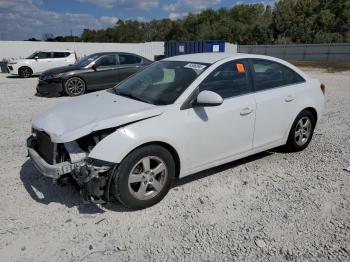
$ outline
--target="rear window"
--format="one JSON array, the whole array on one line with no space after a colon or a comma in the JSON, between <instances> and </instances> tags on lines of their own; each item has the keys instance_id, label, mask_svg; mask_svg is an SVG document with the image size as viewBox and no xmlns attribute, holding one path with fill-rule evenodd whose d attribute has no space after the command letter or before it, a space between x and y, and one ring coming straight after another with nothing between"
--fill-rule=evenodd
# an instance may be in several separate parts
<instances>
[{"instance_id":1,"label":"rear window","mask_svg":"<svg viewBox=\"0 0 350 262\"><path fill-rule=\"evenodd\" d=\"M136 62L136 57L132 55L119 55L119 62L121 65L124 64L133 64L138 63L140 62Z\"/></svg>"},{"instance_id":2,"label":"rear window","mask_svg":"<svg viewBox=\"0 0 350 262\"><path fill-rule=\"evenodd\" d=\"M135 63L141 63L142 61L141 57L139 57L135 56Z\"/></svg>"},{"instance_id":3,"label":"rear window","mask_svg":"<svg viewBox=\"0 0 350 262\"><path fill-rule=\"evenodd\" d=\"M62 52L54 52L53 55L54 58L63 58L68 56L69 54L70 53Z\"/></svg>"},{"instance_id":4,"label":"rear window","mask_svg":"<svg viewBox=\"0 0 350 262\"><path fill-rule=\"evenodd\" d=\"M279 63L266 60L258 59L252 59L253 70L255 75L255 87L256 91L259 91L282 86L301 83L305 81L300 75L291 69Z\"/></svg>"}]
</instances>

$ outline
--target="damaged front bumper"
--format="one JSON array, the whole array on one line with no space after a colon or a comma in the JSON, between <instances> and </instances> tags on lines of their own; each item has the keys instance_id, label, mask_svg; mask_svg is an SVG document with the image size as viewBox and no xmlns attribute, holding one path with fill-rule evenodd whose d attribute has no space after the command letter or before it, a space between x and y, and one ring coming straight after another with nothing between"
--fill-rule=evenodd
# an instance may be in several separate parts
<instances>
[{"instance_id":1,"label":"damaged front bumper","mask_svg":"<svg viewBox=\"0 0 350 262\"><path fill-rule=\"evenodd\" d=\"M35 138L32 136L27 139L28 155L36 168L41 174L58 181L63 175L71 175L77 183L81 189L80 192L86 202L103 203L108 202L109 198L109 187L111 176L111 171L115 163L112 163L86 157L85 158L75 162L69 161L65 161L60 163L50 164L39 154L35 148ZM69 148L70 144L65 146ZM74 159L72 154L71 158Z\"/></svg>"},{"instance_id":2,"label":"damaged front bumper","mask_svg":"<svg viewBox=\"0 0 350 262\"><path fill-rule=\"evenodd\" d=\"M41 174L50 178L57 179L64 175L72 172L77 166L81 165L81 162L75 163L71 163L67 161L61 163L53 164L52 165L46 162L37 152L34 148L34 143L35 139L32 136L27 139L27 144L28 154L31 159L32 159L34 165Z\"/></svg>"}]
</instances>

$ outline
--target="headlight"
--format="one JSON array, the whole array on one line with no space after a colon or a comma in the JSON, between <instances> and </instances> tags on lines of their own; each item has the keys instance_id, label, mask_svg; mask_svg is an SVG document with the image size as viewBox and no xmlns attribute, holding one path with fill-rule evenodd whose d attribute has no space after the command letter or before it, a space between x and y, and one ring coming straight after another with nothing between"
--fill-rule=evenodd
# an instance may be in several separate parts
<instances>
[{"instance_id":1,"label":"headlight","mask_svg":"<svg viewBox=\"0 0 350 262\"><path fill-rule=\"evenodd\" d=\"M64 73L59 73L61 74L55 74L51 76L53 79L57 79L61 77Z\"/></svg>"},{"instance_id":2,"label":"headlight","mask_svg":"<svg viewBox=\"0 0 350 262\"><path fill-rule=\"evenodd\" d=\"M17 62L9 62L8 65L12 65L17 64Z\"/></svg>"},{"instance_id":3,"label":"headlight","mask_svg":"<svg viewBox=\"0 0 350 262\"><path fill-rule=\"evenodd\" d=\"M44 80L58 79L64 74L62 73L59 74L49 75L40 76L40 79L46 81Z\"/></svg>"}]
</instances>

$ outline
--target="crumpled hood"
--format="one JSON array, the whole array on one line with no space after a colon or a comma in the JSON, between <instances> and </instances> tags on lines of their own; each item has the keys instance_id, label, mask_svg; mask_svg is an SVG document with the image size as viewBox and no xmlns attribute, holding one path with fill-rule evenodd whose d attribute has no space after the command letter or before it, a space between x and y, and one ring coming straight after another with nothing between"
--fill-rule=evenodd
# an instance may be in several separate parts
<instances>
[{"instance_id":1,"label":"crumpled hood","mask_svg":"<svg viewBox=\"0 0 350 262\"><path fill-rule=\"evenodd\" d=\"M116 95L112 90L105 90L70 99L69 101L61 103L53 107L46 111L37 114L33 117L32 124L33 128L45 132L50 136L52 141L56 143L64 143L72 141L89 134L94 131L115 127L132 122L155 116L162 114L163 110L161 107Z\"/></svg>"}]
</instances>

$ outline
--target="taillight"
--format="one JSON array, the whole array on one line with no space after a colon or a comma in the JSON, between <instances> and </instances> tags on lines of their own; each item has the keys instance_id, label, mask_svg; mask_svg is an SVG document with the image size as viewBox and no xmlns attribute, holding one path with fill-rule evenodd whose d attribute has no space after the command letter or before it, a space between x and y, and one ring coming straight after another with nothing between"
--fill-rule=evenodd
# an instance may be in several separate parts
<instances>
[{"instance_id":1,"label":"taillight","mask_svg":"<svg viewBox=\"0 0 350 262\"><path fill-rule=\"evenodd\" d=\"M325 95L325 91L326 87L324 84L321 84L320 87L321 90L324 95Z\"/></svg>"}]
</instances>

